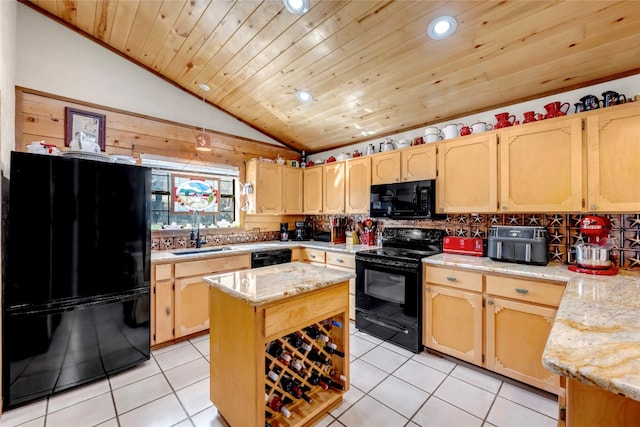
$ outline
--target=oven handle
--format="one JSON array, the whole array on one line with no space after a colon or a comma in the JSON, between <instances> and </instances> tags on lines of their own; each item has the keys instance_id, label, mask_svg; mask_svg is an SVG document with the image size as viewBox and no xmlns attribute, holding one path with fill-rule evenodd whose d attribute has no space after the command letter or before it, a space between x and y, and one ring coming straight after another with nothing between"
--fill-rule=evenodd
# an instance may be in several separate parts
<instances>
[{"instance_id":1,"label":"oven handle","mask_svg":"<svg viewBox=\"0 0 640 427\"><path fill-rule=\"evenodd\" d=\"M406 328L402 328L392 325L371 317L363 314L362 317L366 320L377 325L391 329L401 333L408 334L409 332Z\"/></svg>"}]
</instances>

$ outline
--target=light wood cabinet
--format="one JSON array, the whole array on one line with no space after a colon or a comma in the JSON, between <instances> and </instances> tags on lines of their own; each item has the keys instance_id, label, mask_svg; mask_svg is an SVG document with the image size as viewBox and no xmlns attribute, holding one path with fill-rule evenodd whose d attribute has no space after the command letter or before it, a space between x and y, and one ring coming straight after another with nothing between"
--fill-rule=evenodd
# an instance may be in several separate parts
<instances>
[{"instance_id":1,"label":"light wood cabinet","mask_svg":"<svg viewBox=\"0 0 640 427\"><path fill-rule=\"evenodd\" d=\"M566 394L566 427L636 427L640 418L640 402L572 379L567 379Z\"/></svg>"},{"instance_id":2,"label":"light wood cabinet","mask_svg":"<svg viewBox=\"0 0 640 427\"><path fill-rule=\"evenodd\" d=\"M282 213L283 208L282 201L282 196L283 192L282 185L282 166L275 163L269 163L256 160L247 162L246 171L246 180L254 185L253 192L246 196L250 206L247 214L275 214Z\"/></svg>"},{"instance_id":3,"label":"light wood cabinet","mask_svg":"<svg viewBox=\"0 0 640 427\"><path fill-rule=\"evenodd\" d=\"M498 197L497 134L493 133L487 133L476 136L467 136L438 144L437 151L438 177L436 181L437 213L493 212L497 211Z\"/></svg>"},{"instance_id":4,"label":"light wood cabinet","mask_svg":"<svg viewBox=\"0 0 640 427\"><path fill-rule=\"evenodd\" d=\"M275 341L304 363L305 369L311 372L320 372L316 365L306 360L304 351L289 346L284 338L286 334L297 333L305 339L303 328L312 325L322 326L324 320L335 320L342 324L341 328L334 327L324 331L336 345L344 351L345 359L330 354L332 368L347 379L344 391L348 390L349 366L349 323L347 319L347 281L328 288L320 289L290 298L263 305L254 305L233 297L214 287L210 287L211 325L216 337L210 340L211 357L210 370L210 397L219 412L231 426L265 426L265 412L270 412L269 422L273 425L298 427L314 424L330 410L341 402L343 391L327 390L312 386L308 394L313 400L310 404L301 399L290 398L293 402L287 405L291 412L290 418L285 419L282 415L265 405L265 394L269 398L276 392L288 396L272 379L265 379L265 368L277 371L280 376L284 372L306 385L308 377L290 369L266 353L266 347L271 341Z\"/></svg>"},{"instance_id":5,"label":"light wood cabinet","mask_svg":"<svg viewBox=\"0 0 640 427\"><path fill-rule=\"evenodd\" d=\"M486 347L486 365L488 369L556 394L562 393L559 376L550 372L541 364L542 356L556 313L556 309L564 291L564 284L554 282L534 281L502 276L486 275L486 329L485 333Z\"/></svg>"},{"instance_id":6,"label":"light wood cabinet","mask_svg":"<svg viewBox=\"0 0 640 427\"><path fill-rule=\"evenodd\" d=\"M401 166L400 151L392 151L390 152L382 153L372 156L371 163L371 182L373 185L390 183L400 182L401 176Z\"/></svg>"},{"instance_id":7,"label":"light wood cabinet","mask_svg":"<svg viewBox=\"0 0 640 427\"><path fill-rule=\"evenodd\" d=\"M360 157L352 159L346 161L346 173L345 198L346 212L351 214L356 213L368 214L370 210L371 163L371 157Z\"/></svg>"},{"instance_id":8,"label":"light wood cabinet","mask_svg":"<svg viewBox=\"0 0 640 427\"><path fill-rule=\"evenodd\" d=\"M546 120L530 124L505 128L499 133L500 171L500 211L505 212L573 212L582 210L583 192L583 179L582 118L564 117Z\"/></svg>"},{"instance_id":9,"label":"light wood cabinet","mask_svg":"<svg viewBox=\"0 0 640 427\"><path fill-rule=\"evenodd\" d=\"M303 186L304 190L303 203L303 208L304 214L314 215L315 214L321 214L323 206L323 166L317 166L310 168L305 168L303 172Z\"/></svg>"},{"instance_id":10,"label":"light wood cabinet","mask_svg":"<svg viewBox=\"0 0 640 427\"><path fill-rule=\"evenodd\" d=\"M335 162L329 164L323 165L323 181L322 214L345 214L345 162Z\"/></svg>"},{"instance_id":11,"label":"light wood cabinet","mask_svg":"<svg viewBox=\"0 0 640 427\"><path fill-rule=\"evenodd\" d=\"M640 106L638 102L632 103L600 110L596 113L588 116L586 120L587 125L588 193L587 210L591 212L637 212L640 205L640 174Z\"/></svg>"},{"instance_id":12,"label":"light wood cabinet","mask_svg":"<svg viewBox=\"0 0 640 427\"><path fill-rule=\"evenodd\" d=\"M151 344L154 345L174 339L174 300L172 264L153 265L151 281L152 285L151 306Z\"/></svg>"},{"instance_id":13,"label":"light wood cabinet","mask_svg":"<svg viewBox=\"0 0 640 427\"><path fill-rule=\"evenodd\" d=\"M207 275L250 268L251 261L249 253L234 255L155 265L152 270L151 332L152 330L151 344L156 345L189 335L207 330L209 326L208 288L201 278Z\"/></svg>"},{"instance_id":14,"label":"light wood cabinet","mask_svg":"<svg viewBox=\"0 0 640 427\"><path fill-rule=\"evenodd\" d=\"M435 145L427 144L422 145L415 146L389 152L381 153L371 156L371 178L372 184L385 184L403 181L412 181L436 179L436 149Z\"/></svg>"},{"instance_id":15,"label":"light wood cabinet","mask_svg":"<svg viewBox=\"0 0 640 427\"><path fill-rule=\"evenodd\" d=\"M482 274L452 269L424 267L425 286L423 296L424 325L423 330L423 344L428 347L442 352L477 365L482 365L483 345L483 313ZM444 284L449 286L440 286Z\"/></svg>"},{"instance_id":16,"label":"light wood cabinet","mask_svg":"<svg viewBox=\"0 0 640 427\"><path fill-rule=\"evenodd\" d=\"M436 178L436 147L432 144L423 144L416 146L401 150L401 177L402 181L409 181L428 180Z\"/></svg>"},{"instance_id":17,"label":"light wood cabinet","mask_svg":"<svg viewBox=\"0 0 640 427\"><path fill-rule=\"evenodd\" d=\"M283 167L282 172L282 213L291 215L292 214L303 214L303 169L292 167Z\"/></svg>"},{"instance_id":18,"label":"light wood cabinet","mask_svg":"<svg viewBox=\"0 0 640 427\"><path fill-rule=\"evenodd\" d=\"M424 311L423 342L425 346L547 391L561 395L563 392L558 375L553 374L542 365L542 356L564 288L562 283L526 279L510 276L486 275L479 272L462 269L425 265L424 270L424 282L423 305Z\"/></svg>"}]
</instances>

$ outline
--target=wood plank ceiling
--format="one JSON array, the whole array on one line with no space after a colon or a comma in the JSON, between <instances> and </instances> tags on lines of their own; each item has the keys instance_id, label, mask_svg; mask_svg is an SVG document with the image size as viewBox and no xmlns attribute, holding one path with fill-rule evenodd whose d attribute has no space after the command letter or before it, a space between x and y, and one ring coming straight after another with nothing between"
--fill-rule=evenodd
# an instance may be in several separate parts
<instances>
[{"instance_id":1,"label":"wood plank ceiling","mask_svg":"<svg viewBox=\"0 0 640 427\"><path fill-rule=\"evenodd\" d=\"M285 9L281 0L164 0L19 0L115 51L201 98L200 82L210 86L206 101L294 149L316 152L382 136L505 105L640 72L640 1L423 1L363 0L359 1L311 0L308 13L294 16ZM435 42L426 36L426 27L439 15L455 16L459 30L449 39ZM301 104L294 95L300 88L310 91L315 99L309 104Z\"/></svg>"}]
</instances>

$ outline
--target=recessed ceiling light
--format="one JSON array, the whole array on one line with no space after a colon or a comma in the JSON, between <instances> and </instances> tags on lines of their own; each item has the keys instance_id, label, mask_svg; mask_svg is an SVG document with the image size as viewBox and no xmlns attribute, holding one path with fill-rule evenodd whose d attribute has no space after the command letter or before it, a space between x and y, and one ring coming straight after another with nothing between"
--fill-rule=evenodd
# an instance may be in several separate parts
<instances>
[{"instance_id":1,"label":"recessed ceiling light","mask_svg":"<svg viewBox=\"0 0 640 427\"><path fill-rule=\"evenodd\" d=\"M305 103L311 102L313 100L313 96L307 91L301 90L296 92L296 97L300 102Z\"/></svg>"},{"instance_id":2,"label":"recessed ceiling light","mask_svg":"<svg viewBox=\"0 0 640 427\"><path fill-rule=\"evenodd\" d=\"M210 87L207 85L203 83L200 83L199 85L200 89L201 89L206 92L210 90Z\"/></svg>"},{"instance_id":3,"label":"recessed ceiling light","mask_svg":"<svg viewBox=\"0 0 640 427\"><path fill-rule=\"evenodd\" d=\"M428 34L432 39L437 40L441 40L450 37L455 31L457 27L457 22L454 17L448 16L443 16L435 19L429 24L428 29Z\"/></svg>"},{"instance_id":4,"label":"recessed ceiling light","mask_svg":"<svg viewBox=\"0 0 640 427\"><path fill-rule=\"evenodd\" d=\"M283 0L283 4L288 11L293 14L302 14L306 13L309 9L309 0Z\"/></svg>"}]
</instances>

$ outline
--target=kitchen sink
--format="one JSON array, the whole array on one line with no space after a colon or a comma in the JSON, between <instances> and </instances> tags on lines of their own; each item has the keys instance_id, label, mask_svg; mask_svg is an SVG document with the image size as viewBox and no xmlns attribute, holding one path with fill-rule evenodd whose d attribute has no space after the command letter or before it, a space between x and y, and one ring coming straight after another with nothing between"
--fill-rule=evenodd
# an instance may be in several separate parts
<instances>
[{"instance_id":1,"label":"kitchen sink","mask_svg":"<svg viewBox=\"0 0 640 427\"><path fill-rule=\"evenodd\" d=\"M178 256L187 255L201 254L218 252L229 251L234 249L229 246L222 246L220 247L201 248L182 250L174 251L173 254Z\"/></svg>"}]
</instances>

